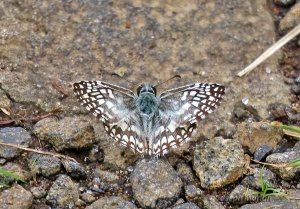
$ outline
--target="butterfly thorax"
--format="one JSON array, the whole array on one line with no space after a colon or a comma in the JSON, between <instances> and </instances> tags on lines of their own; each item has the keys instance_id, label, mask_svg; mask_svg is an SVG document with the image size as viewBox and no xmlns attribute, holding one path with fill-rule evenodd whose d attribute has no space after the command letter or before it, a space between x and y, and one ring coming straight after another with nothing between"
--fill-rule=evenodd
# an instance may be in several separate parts
<instances>
[{"instance_id":1,"label":"butterfly thorax","mask_svg":"<svg viewBox=\"0 0 300 209\"><path fill-rule=\"evenodd\" d=\"M138 97L137 97L135 102L136 106L139 110L141 114L141 116L145 118L146 119L151 120L151 119L157 110L159 103L159 99L155 96L156 92L155 88L148 84L144 84L138 88Z\"/></svg>"}]
</instances>

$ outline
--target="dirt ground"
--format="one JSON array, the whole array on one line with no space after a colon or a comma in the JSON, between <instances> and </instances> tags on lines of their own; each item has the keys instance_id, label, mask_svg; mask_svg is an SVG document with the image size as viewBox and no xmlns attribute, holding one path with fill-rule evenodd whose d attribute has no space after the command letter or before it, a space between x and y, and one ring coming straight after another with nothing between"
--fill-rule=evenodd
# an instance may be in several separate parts
<instances>
[{"instance_id":1,"label":"dirt ground","mask_svg":"<svg viewBox=\"0 0 300 209\"><path fill-rule=\"evenodd\" d=\"M28 131L31 137L28 147L48 151L59 151L74 158L81 163L85 163L85 156L90 155L93 144L100 144L101 154L86 169L90 171L98 166L102 169L115 172L123 169L127 172L118 174L122 180L119 187L112 192L106 191L99 196L109 197L113 194L121 194L125 200L134 201L127 171L134 168L134 163L139 157L114 143L105 132L100 122L95 120L76 100L72 88L74 82L82 80L99 80L116 84L135 91L141 83L155 84L178 74L183 79L170 81L159 87L158 91L162 92L167 89L196 82L220 83L226 87L226 95L220 107L198 126L193 142L174 152L190 165L192 160L183 154L201 140L222 136L226 138L233 138L241 122L275 120L294 125L300 125L299 109L300 81L299 77L300 59L299 40L295 39L250 73L241 78L235 75L251 62L285 33L281 21L292 8L279 6L270 1L240 1L236 0L216 1L177 1L142 1L138 0L118 1L32 1L2 0L0 6L0 128L21 127ZM70 146L71 140L53 147L52 141L42 140L36 132L36 123L47 118L56 118L53 120L45 121L46 125L41 127L55 127L55 120L61 121L62 126L70 124L88 131L90 123L95 133L91 140L78 145ZM56 179L55 175L48 178L42 175L30 178L30 184L24 186L28 191L32 186L46 185L47 190ZM11 161L30 171L28 161L32 154L27 152L10 159L5 159L1 165ZM36 208L42 206L46 208L53 203L48 199L34 197L31 207ZM231 185L215 192L205 191L214 195L220 200L235 187ZM94 179L88 176L83 182L76 182L89 187ZM223 199L226 208L238 208ZM171 156L174 165L179 160ZM84 208L88 201L76 207ZM59 173L67 173L63 168ZM112 72L120 76L111 76ZM180 198L187 199L181 194ZM297 181L291 185L298 185Z\"/></svg>"}]
</instances>

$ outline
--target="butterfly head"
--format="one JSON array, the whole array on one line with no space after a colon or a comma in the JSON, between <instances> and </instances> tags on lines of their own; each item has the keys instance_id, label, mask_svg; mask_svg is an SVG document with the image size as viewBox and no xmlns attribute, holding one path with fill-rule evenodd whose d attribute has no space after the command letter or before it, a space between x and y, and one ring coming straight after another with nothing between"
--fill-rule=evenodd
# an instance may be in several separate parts
<instances>
[{"instance_id":1,"label":"butterfly head","mask_svg":"<svg viewBox=\"0 0 300 209\"><path fill-rule=\"evenodd\" d=\"M137 95L138 95L146 93L151 93L155 95L156 97L156 88L153 86L149 84L144 84L140 85L137 89Z\"/></svg>"}]
</instances>

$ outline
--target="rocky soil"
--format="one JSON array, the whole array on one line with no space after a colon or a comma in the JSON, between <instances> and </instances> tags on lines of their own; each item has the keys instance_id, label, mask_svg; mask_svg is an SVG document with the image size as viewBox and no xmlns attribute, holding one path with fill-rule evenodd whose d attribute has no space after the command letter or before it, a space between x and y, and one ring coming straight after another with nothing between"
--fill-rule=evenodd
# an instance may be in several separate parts
<instances>
[{"instance_id":1,"label":"rocky soil","mask_svg":"<svg viewBox=\"0 0 300 209\"><path fill-rule=\"evenodd\" d=\"M282 130L271 126L270 122L275 120L292 125L300 126L300 40L296 38L249 74L241 78L235 75L287 32L300 23L300 2L290 0L246 1L231 0L159 1L142 1L138 0L116 1L105 0L93 1L34 1L2 0L0 4L0 141L14 146L0 145L0 168L13 172L24 181L0 174L0 183L9 185L0 189L0 208L172 208L176 209L221 208L300 208L300 169L259 165L257 161L275 164L287 163L300 157L300 143L297 138L285 135ZM226 95L220 107L206 119L199 123L197 131L190 142L172 151L162 158L140 156L114 142L105 132L101 123L85 110L76 100L71 86L75 81L96 79L116 84L135 91L140 83L156 84L177 74L183 78L159 86L158 92L174 87L195 82L217 82L226 86ZM264 196L262 191L266 185L281 192L276 196L274 189ZM112 72L120 76L111 76ZM28 150L19 149L19 145Z\"/></svg>"}]
</instances>

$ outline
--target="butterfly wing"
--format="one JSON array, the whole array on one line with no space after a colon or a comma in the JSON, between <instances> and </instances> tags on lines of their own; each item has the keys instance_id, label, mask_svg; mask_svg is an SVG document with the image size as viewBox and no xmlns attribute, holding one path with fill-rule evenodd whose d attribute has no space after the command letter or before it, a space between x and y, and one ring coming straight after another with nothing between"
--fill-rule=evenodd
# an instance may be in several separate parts
<instances>
[{"instance_id":1,"label":"butterfly wing","mask_svg":"<svg viewBox=\"0 0 300 209\"><path fill-rule=\"evenodd\" d=\"M73 84L75 95L84 107L101 121L103 122L104 128L107 133L118 142L125 146L130 148L137 152L142 153L144 152L144 143L141 139L142 132L139 125L137 120L135 120L137 112L134 101L135 97L134 93L127 89L101 81L81 81Z\"/></svg>"},{"instance_id":2,"label":"butterfly wing","mask_svg":"<svg viewBox=\"0 0 300 209\"><path fill-rule=\"evenodd\" d=\"M219 84L201 83L197 83L185 86L184 86L166 91L160 95L161 103L160 101L159 111L156 123L155 131L151 143L152 153L156 155L162 155L168 152L170 148L179 146L189 140L196 127L196 123L200 120L205 118L206 115L212 112L215 108L219 106L223 96L225 93L225 87Z\"/></svg>"}]
</instances>

